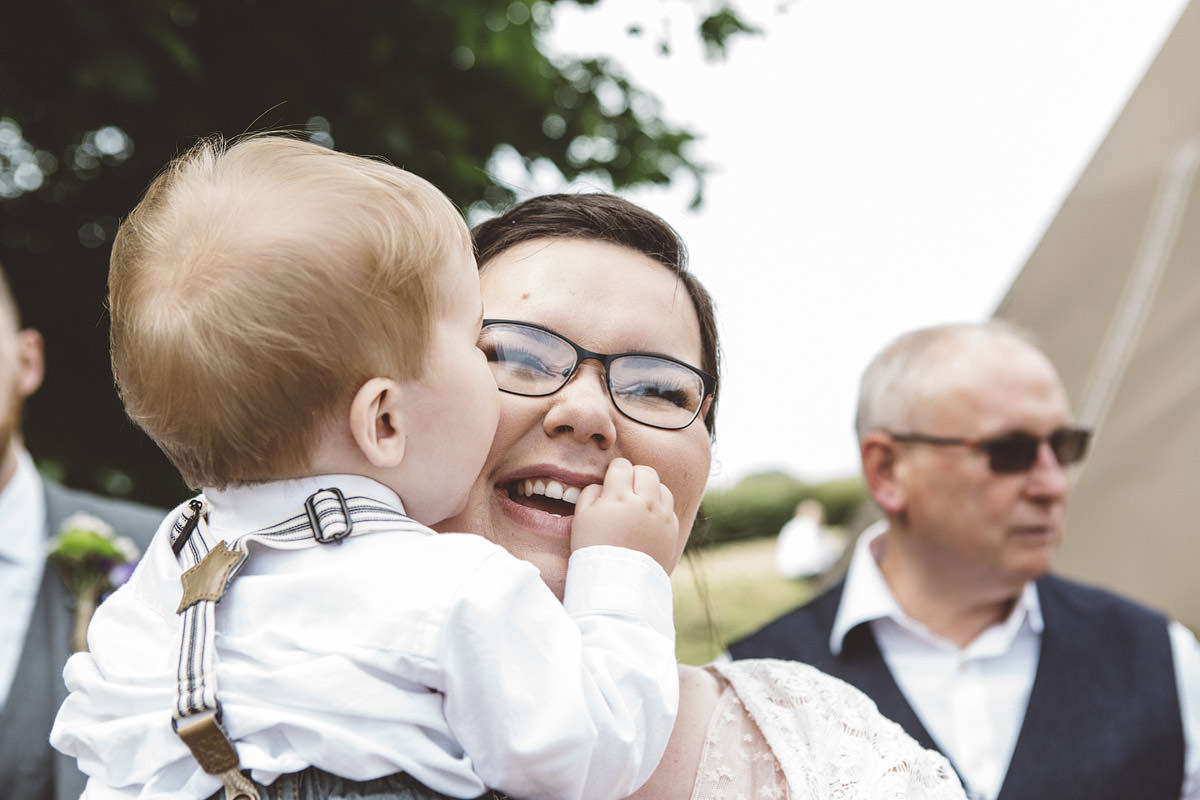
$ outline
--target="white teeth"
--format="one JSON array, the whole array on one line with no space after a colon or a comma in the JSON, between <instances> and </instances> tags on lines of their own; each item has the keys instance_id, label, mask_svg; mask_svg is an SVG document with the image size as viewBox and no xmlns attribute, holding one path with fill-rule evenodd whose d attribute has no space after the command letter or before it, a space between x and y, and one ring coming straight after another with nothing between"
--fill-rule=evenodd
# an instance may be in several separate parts
<instances>
[{"instance_id":1,"label":"white teeth","mask_svg":"<svg viewBox=\"0 0 1200 800\"><path fill-rule=\"evenodd\" d=\"M541 495L553 499L559 499L571 504L575 504L579 497L581 492L579 488L567 485L553 479L527 479L519 483L518 490L525 496Z\"/></svg>"}]
</instances>

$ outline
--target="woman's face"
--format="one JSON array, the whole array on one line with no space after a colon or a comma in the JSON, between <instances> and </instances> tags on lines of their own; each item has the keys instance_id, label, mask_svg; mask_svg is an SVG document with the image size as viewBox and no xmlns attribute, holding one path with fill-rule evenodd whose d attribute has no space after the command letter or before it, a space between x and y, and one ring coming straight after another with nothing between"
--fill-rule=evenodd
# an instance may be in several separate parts
<instances>
[{"instance_id":1,"label":"woman's face","mask_svg":"<svg viewBox=\"0 0 1200 800\"><path fill-rule=\"evenodd\" d=\"M611 403L600 364L589 359L560 391L544 398L501 394L499 425L492 448L462 514L437 526L441 530L466 531L483 535L539 568L546 583L561 599L570 552L571 506L545 497L527 496L517 488L523 482L552 481L577 486L601 482L609 462L619 456L654 468L673 495L681 528L676 556L682 551L702 497L710 469L710 439L701 417L682 430L660 430L623 417ZM496 256L481 268L481 287L486 317L534 323L552 329L585 348L604 353L639 351L668 355L694 365L702 363L699 321L688 294L668 269L639 252L605 242L550 238L524 242Z\"/></svg>"}]
</instances>

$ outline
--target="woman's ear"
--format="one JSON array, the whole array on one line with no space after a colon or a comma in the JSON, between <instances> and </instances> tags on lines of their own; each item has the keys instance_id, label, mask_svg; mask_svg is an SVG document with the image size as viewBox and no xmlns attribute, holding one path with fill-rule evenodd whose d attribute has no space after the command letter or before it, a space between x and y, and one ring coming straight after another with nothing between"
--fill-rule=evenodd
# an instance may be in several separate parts
<instances>
[{"instance_id":1,"label":"woman's ear","mask_svg":"<svg viewBox=\"0 0 1200 800\"><path fill-rule=\"evenodd\" d=\"M402 389L400 384L390 378L374 377L365 382L352 399L350 413L350 424L353 438L366 459L375 467L388 468L398 466L403 460L407 435L405 418L403 414Z\"/></svg>"},{"instance_id":2,"label":"woman's ear","mask_svg":"<svg viewBox=\"0 0 1200 800\"><path fill-rule=\"evenodd\" d=\"M890 437L880 431L866 435L860 446L860 452L863 476L869 492L876 503L885 514L894 515L903 513L906 505L906 492L900 475L901 471L896 444Z\"/></svg>"}]
</instances>

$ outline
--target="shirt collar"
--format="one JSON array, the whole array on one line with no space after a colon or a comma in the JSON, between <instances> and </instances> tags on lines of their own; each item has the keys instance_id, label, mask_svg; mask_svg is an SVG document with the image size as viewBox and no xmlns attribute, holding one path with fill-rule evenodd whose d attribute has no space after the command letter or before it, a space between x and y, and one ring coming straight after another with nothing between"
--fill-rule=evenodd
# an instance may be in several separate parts
<instances>
[{"instance_id":1,"label":"shirt collar","mask_svg":"<svg viewBox=\"0 0 1200 800\"><path fill-rule=\"evenodd\" d=\"M216 490L207 487L202 494L209 504L208 525L212 532L225 538L265 528L304 512L305 502L309 496L322 489L336 487L348 498L357 496L375 500L403 512L403 503L394 491L373 479L358 475L335 474L267 482Z\"/></svg>"},{"instance_id":2,"label":"shirt collar","mask_svg":"<svg viewBox=\"0 0 1200 800\"><path fill-rule=\"evenodd\" d=\"M841 598L831 631L829 646L834 656L841 653L846 635L857 626L881 619L890 619L909 629L922 628L921 624L912 619L903 611L883 576L878 564L885 545L884 537L888 529L888 521L881 520L868 527L859 537L848 569ZM1008 617L998 625L1006 638L1015 636L1023 623L1027 623L1033 632L1040 634L1045 627L1035 583L1031 581L1026 584Z\"/></svg>"},{"instance_id":3,"label":"shirt collar","mask_svg":"<svg viewBox=\"0 0 1200 800\"><path fill-rule=\"evenodd\" d=\"M1042 615L1035 581L1028 581L1008 617L998 627L1003 630L1003 635L1007 638L1014 637L1023 623L1027 623L1035 633L1041 634L1044 629L1044 620Z\"/></svg>"},{"instance_id":4,"label":"shirt collar","mask_svg":"<svg viewBox=\"0 0 1200 800\"><path fill-rule=\"evenodd\" d=\"M18 449L16 470L9 482L0 493L0 558L19 564L30 564L44 560L46 531L44 500L40 477L30 455L24 449Z\"/></svg>"},{"instance_id":5,"label":"shirt collar","mask_svg":"<svg viewBox=\"0 0 1200 800\"><path fill-rule=\"evenodd\" d=\"M831 632L830 649L834 655L840 655L846 634L856 626L882 618L901 618L903 613L886 583L878 566L877 555L871 551L878 540L880 549L883 544L882 538L888 527L886 519L875 523L862 532L858 538L847 572L842 595Z\"/></svg>"}]
</instances>

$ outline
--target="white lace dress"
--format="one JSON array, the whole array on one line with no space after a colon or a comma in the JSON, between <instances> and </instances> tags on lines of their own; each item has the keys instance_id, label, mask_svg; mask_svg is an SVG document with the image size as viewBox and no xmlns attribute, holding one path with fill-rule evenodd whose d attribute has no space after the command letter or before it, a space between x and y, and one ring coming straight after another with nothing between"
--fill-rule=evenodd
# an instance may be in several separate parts
<instances>
[{"instance_id":1,"label":"white lace dress","mask_svg":"<svg viewBox=\"0 0 1200 800\"><path fill-rule=\"evenodd\" d=\"M943 800L964 800L963 789L947 760L940 754L923 748L898 725L880 714L873 702L857 688L802 663L767 659L737 661L706 667L725 684L707 731L691 800Z\"/></svg>"}]
</instances>

